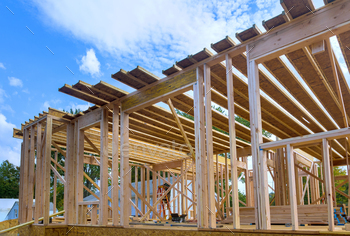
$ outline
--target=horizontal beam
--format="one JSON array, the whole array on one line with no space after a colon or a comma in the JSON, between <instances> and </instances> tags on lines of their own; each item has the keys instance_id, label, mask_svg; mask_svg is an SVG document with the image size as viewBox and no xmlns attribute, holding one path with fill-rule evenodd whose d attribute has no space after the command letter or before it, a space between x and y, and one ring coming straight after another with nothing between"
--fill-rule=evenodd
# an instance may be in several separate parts
<instances>
[{"instance_id":1,"label":"horizontal beam","mask_svg":"<svg viewBox=\"0 0 350 236\"><path fill-rule=\"evenodd\" d=\"M288 143L292 146L312 144L316 142L321 142L323 138L324 139L328 139L331 140L335 139L344 138L350 136L350 128L342 128L344 129L340 129L324 132L323 132L307 135L291 138L260 144L260 149L262 149L266 150L280 148L285 147Z\"/></svg>"},{"instance_id":2,"label":"horizontal beam","mask_svg":"<svg viewBox=\"0 0 350 236\"><path fill-rule=\"evenodd\" d=\"M95 110L91 112L90 112L85 115L78 118L78 123L79 129L84 129L82 130L88 129L97 125L100 123L102 115L102 109L99 108Z\"/></svg>"},{"instance_id":3,"label":"horizontal beam","mask_svg":"<svg viewBox=\"0 0 350 236\"><path fill-rule=\"evenodd\" d=\"M174 77L168 77L164 79L155 82L147 86L124 97L121 102L121 111L129 113L154 104L158 102L166 100L170 97L178 95L183 93L192 89L192 85L196 82L196 71L195 69Z\"/></svg>"},{"instance_id":4,"label":"horizontal beam","mask_svg":"<svg viewBox=\"0 0 350 236\"><path fill-rule=\"evenodd\" d=\"M308 46L319 41L344 32L350 30L350 1L346 0L338 0L333 3L315 11L309 13L272 30L267 32L255 40L251 41L248 46L250 50L249 55L250 60L254 60L260 63L267 60L271 59L303 47Z\"/></svg>"},{"instance_id":5,"label":"horizontal beam","mask_svg":"<svg viewBox=\"0 0 350 236\"><path fill-rule=\"evenodd\" d=\"M153 165L152 168L154 171L158 171L167 169L171 169L179 167L181 167L183 163L183 159L179 159L181 160L175 160L159 163Z\"/></svg>"}]
</instances>

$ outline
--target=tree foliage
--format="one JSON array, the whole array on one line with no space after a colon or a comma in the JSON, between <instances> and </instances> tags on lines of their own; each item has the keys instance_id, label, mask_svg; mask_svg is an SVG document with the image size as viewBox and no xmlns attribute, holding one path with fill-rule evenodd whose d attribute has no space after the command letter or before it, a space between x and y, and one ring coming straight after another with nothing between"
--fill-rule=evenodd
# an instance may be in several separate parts
<instances>
[{"instance_id":1,"label":"tree foliage","mask_svg":"<svg viewBox=\"0 0 350 236\"><path fill-rule=\"evenodd\" d=\"M20 167L18 167L14 165L7 160L4 160L0 166L0 198L18 198L19 194L19 189L20 171Z\"/></svg>"}]
</instances>

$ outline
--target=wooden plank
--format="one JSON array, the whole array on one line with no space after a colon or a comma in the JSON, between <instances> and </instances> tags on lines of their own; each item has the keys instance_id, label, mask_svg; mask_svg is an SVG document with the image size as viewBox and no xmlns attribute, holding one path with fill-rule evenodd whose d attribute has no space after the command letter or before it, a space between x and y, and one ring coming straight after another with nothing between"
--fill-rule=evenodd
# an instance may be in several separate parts
<instances>
[{"instance_id":1,"label":"wooden plank","mask_svg":"<svg viewBox=\"0 0 350 236\"><path fill-rule=\"evenodd\" d=\"M339 78L338 73L335 56L332 46L330 42L330 39L329 39L327 40L326 41L327 45L330 59L331 59L331 63L333 75L335 82L336 86L336 90L338 97L339 102L341 106L342 117L344 122L344 127L349 127L348 118L345 107L343 96L341 90Z\"/></svg>"},{"instance_id":2,"label":"wooden plank","mask_svg":"<svg viewBox=\"0 0 350 236\"><path fill-rule=\"evenodd\" d=\"M44 170L43 177L44 181L43 192L43 224L48 226L49 222L50 200L50 172L51 154L51 150L52 130L52 120L51 116L48 115L46 119L46 134L45 139L46 139L45 143L44 156Z\"/></svg>"},{"instance_id":3,"label":"wooden plank","mask_svg":"<svg viewBox=\"0 0 350 236\"><path fill-rule=\"evenodd\" d=\"M251 134L251 143L252 151L254 182L254 190L256 229L271 229L270 218L270 212L268 195L267 172L266 156L264 154L262 150L258 145L263 142L262 135L261 110L260 96L259 87L259 71L257 62L253 60L250 60L250 51L248 54L248 79L249 105L250 116ZM247 51L251 50L247 47Z\"/></svg>"},{"instance_id":4,"label":"wooden plank","mask_svg":"<svg viewBox=\"0 0 350 236\"><path fill-rule=\"evenodd\" d=\"M65 166L66 171L65 175L65 178L67 183L64 189L64 198L65 220L65 224L71 224L75 223L75 182L74 177L75 179L74 173L76 169L76 156L74 152L75 147L74 142L74 124L68 124L67 127L67 143L66 147Z\"/></svg>"},{"instance_id":5,"label":"wooden plank","mask_svg":"<svg viewBox=\"0 0 350 236\"><path fill-rule=\"evenodd\" d=\"M102 118L102 109L97 109L91 112L90 112L83 116L78 118L79 124L79 129L84 129L82 130L88 129L95 126L100 123L100 122Z\"/></svg>"},{"instance_id":6,"label":"wooden plank","mask_svg":"<svg viewBox=\"0 0 350 236\"><path fill-rule=\"evenodd\" d=\"M37 123L37 138L36 145L37 155L36 166L36 170L35 197L35 204L36 202L35 210L34 221L36 225L38 223L38 219L42 216L42 200L41 189L43 188L42 183L42 176L43 174L42 169L43 165L42 164L43 162L41 149L42 147L42 127L41 123Z\"/></svg>"},{"instance_id":7,"label":"wooden plank","mask_svg":"<svg viewBox=\"0 0 350 236\"><path fill-rule=\"evenodd\" d=\"M108 223L108 167L108 110L109 109L105 108L102 111L102 115L101 119L100 128L101 133L100 140L100 194L99 215L99 225L107 225Z\"/></svg>"},{"instance_id":8,"label":"wooden plank","mask_svg":"<svg viewBox=\"0 0 350 236\"><path fill-rule=\"evenodd\" d=\"M232 59L226 54L226 73L227 89L228 107L229 129L230 142L231 168L232 195L232 199L233 229L239 229L240 227L239 206L238 197L237 164L237 158L236 135L235 121L234 98L234 91L233 74L231 73L232 67Z\"/></svg>"},{"instance_id":9,"label":"wooden plank","mask_svg":"<svg viewBox=\"0 0 350 236\"><path fill-rule=\"evenodd\" d=\"M121 226L128 227L129 225L129 219L131 207L130 204L129 199L131 196L129 185L131 182L131 175L129 167L129 114L125 113L126 112L121 112L120 119L120 125L121 129L120 140L121 138L120 145L121 145L120 150L120 155L121 159L120 163L121 173L121 184L120 188L121 196L121 207L120 222Z\"/></svg>"},{"instance_id":10,"label":"wooden plank","mask_svg":"<svg viewBox=\"0 0 350 236\"><path fill-rule=\"evenodd\" d=\"M321 182L325 182L323 180L314 174L300 166L296 164L294 165L301 170L314 178L319 180Z\"/></svg>"},{"instance_id":11,"label":"wooden plank","mask_svg":"<svg viewBox=\"0 0 350 236\"><path fill-rule=\"evenodd\" d=\"M163 100L165 100L171 96L175 96L191 89L192 84L196 82L196 70L192 70L177 76L166 78L168 79L158 81L152 84L153 85L146 86L142 89L128 95L123 98L121 104L121 110L125 112L131 112L151 105Z\"/></svg>"},{"instance_id":12,"label":"wooden plank","mask_svg":"<svg viewBox=\"0 0 350 236\"><path fill-rule=\"evenodd\" d=\"M325 188L328 210L328 219L329 231L334 231L334 220L333 201L333 196L331 182L331 172L330 167L329 148L329 142L325 139L322 140L323 160L324 170Z\"/></svg>"},{"instance_id":13,"label":"wooden plank","mask_svg":"<svg viewBox=\"0 0 350 236\"><path fill-rule=\"evenodd\" d=\"M23 158L24 159L23 164L23 183L22 181L23 191L22 201L23 203L21 213L23 222L27 222L28 220L27 216L28 206L28 176L29 156L29 148L30 144L29 137L29 131L28 129L24 129L23 140L24 153Z\"/></svg>"},{"instance_id":14,"label":"wooden plank","mask_svg":"<svg viewBox=\"0 0 350 236\"><path fill-rule=\"evenodd\" d=\"M176 112L174 107L172 103L170 97L167 102L170 109L178 126L186 144L188 146L188 150L189 149L193 159L195 159L195 154L192 146L189 141L187 137L187 135L182 125L177 113Z\"/></svg>"},{"instance_id":15,"label":"wooden plank","mask_svg":"<svg viewBox=\"0 0 350 236\"><path fill-rule=\"evenodd\" d=\"M57 212L56 211L57 189L57 176L55 175L59 174L57 170L57 166L55 163L53 168L51 168L55 174L54 177L54 181L53 185L54 183L53 198L53 204L54 208L53 209L53 213ZM56 150L55 152L55 160L57 164L57 162L58 153ZM62 176L60 177L64 180L62 177ZM64 183L65 185L65 180ZM57 171L57 174L56 173Z\"/></svg>"},{"instance_id":16,"label":"wooden plank","mask_svg":"<svg viewBox=\"0 0 350 236\"><path fill-rule=\"evenodd\" d=\"M267 143L262 143L260 144L260 148L267 150L268 149L274 149L284 147L288 144L289 144L293 146L298 145L304 145L319 142L323 139L339 139L344 138L350 135L350 129L348 128L342 128L344 129L330 130L332 131L323 132L307 135L291 138L281 140Z\"/></svg>"},{"instance_id":17,"label":"wooden plank","mask_svg":"<svg viewBox=\"0 0 350 236\"><path fill-rule=\"evenodd\" d=\"M291 145L287 145L287 151L286 149L287 155L288 166L289 184L289 201L291 209L292 227L293 230L298 230L299 226L298 221L297 202L296 193L295 174L295 164L294 157L293 148Z\"/></svg>"},{"instance_id":18,"label":"wooden plank","mask_svg":"<svg viewBox=\"0 0 350 236\"><path fill-rule=\"evenodd\" d=\"M323 39L327 39L335 34L339 34L348 30L349 30L350 21L350 17L347 13L350 9L350 3L345 0L339 0L333 4L323 8L313 14L309 14L301 17L288 23L284 24L284 26L272 31L267 34L266 33L256 39L251 41L248 47L250 51L250 60L257 60L258 62L274 58L308 45L318 42ZM298 31L298 35L294 33Z\"/></svg>"},{"instance_id":19,"label":"wooden plank","mask_svg":"<svg viewBox=\"0 0 350 236\"><path fill-rule=\"evenodd\" d=\"M152 167L153 170L156 171L164 170L169 169L174 169L178 167L181 167L182 163L183 160L181 159L177 160L173 160L159 163L154 164Z\"/></svg>"},{"instance_id":20,"label":"wooden plank","mask_svg":"<svg viewBox=\"0 0 350 236\"><path fill-rule=\"evenodd\" d=\"M33 201L34 181L34 174L35 154L35 145L34 147L35 141L35 133L34 126L31 126L30 129L30 144L29 148L30 148L29 152L28 169L28 192L27 199L28 203L27 216L27 221L29 221L33 219Z\"/></svg>"},{"instance_id":21,"label":"wooden plank","mask_svg":"<svg viewBox=\"0 0 350 236\"><path fill-rule=\"evenodd\" d=\"M64 178L62 177L54 166L53 167L51 163L50 165L50 169L54 172L54 176L57 176L61 181L65 186L66 184L66 182ZM55 200L54 203L56 203ZM55 193L54 196L56 195Z\"/></svg>"},{"instance_id":22,"label":"wooden plank","mask_svg":"<svg viewBox=\"0 0 350 236\"><path fill-rule=\"evenodd\" d=\"M200 228L208 228L208 210L206 206L208 206L207 197L207 180L205 177L206 169L205 146L205 133L204 100L203 102L204 95L203 93L204 89L203 84L204 80L203 76L203 70L197 67L196 71L197 81L193 88L194 93L195 129L196 166L197 178L196 186L197 198L197 226Z\"/></svg>"},{"instance_id":23,"label":"wooden plank","mask_svg":"<svg viewBox=\"0 0 350 236\"><path fill-rule=\"evenodd\" d=\"M77 126L76 146L75 151L76 149L76 156L77 160L76 169L75 181L76 181L75 189L76 193L75 195L76 199L75 198L76 203L75 208L76 206L76 213L75 217L77 222L79 218L79 207L78 202L83 201L83 185L84 175L85 173L83 167L84 169L84 130L80 129L79 130L80 125ZM79 125L79 120L78 123Z\"/></svg>"},{"instance_id":24,"label":"wooden plank","mask_svg":"<svg viewBox=\"0 0 350 236\"><path fill-rule=\"evenodd\" d=\"M113 107L113 126L112 131L113 135L112 146L112 178L113 176L112 183L112 199L114 199L112 207L113 209L112 213L112 217L113 225L119 225L119 211L117 210L119 206L119 187L118 174L119 164L118 160L119 156L119 104L114 104Z\"/></svg>"},{"instance_id":25,"label":"wooden plank","mask_svg":"<svg viewBox=\"0 0 350 236\"><path fill-rule=\"evenodd\" d=\"M206 133L207 165L207 172L208 194L208 200L209 220L209 225L208 223L209 228L216 228L215 200L214 174L213 151L213 141L212 118L212 112L211 101L212 103L211 95L212 95L211 91L212 89L211 84L210 67L205 63L203 69L204 73L203 74L205 94L205 111Z\"/></svg>"}]
</instances>

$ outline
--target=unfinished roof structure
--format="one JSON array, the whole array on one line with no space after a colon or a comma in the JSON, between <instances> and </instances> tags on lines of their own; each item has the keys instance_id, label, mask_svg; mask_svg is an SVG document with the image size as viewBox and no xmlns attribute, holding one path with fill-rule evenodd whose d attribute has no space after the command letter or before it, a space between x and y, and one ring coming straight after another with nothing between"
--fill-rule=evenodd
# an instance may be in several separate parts
<instances>
[{"instance_id":1,"label":"unfinished roof structure","mask_svg":"<svg viewBox=\"0 0 350 236\"><path fill-rule=\"evenodd\" d=\"M75 115L53 109L43 113L14 130L13 136L22 139L20 202L19 222L24 223L34 218L35 226L20 229L25 233L43 230L48 234L54 232L76 234L93 231L98 234L108 227L109 232L131 234L147 230L147 234L166 234L168 229L179 235L188 234L226 234L239 233L262 234L318 234L343 229L334 226L338 212L345 209L337 204L336 193L350 199L350 193L343 192L338 188L350 182L350 175L334 177L333 166L349 166L348 154L350 103L350 89L330 42L330 37L336 36L348 68L350 68L350 2L346 0L326 1L324 7L316 10L311 0L281 0L284 13L263 22L264 34L256 25L235 35L240 44L228 36L210 46L214 52L206 48L177 62L168 69L163 70L164 78L160 78L139 66L130 71L121 70L112 75L114 79L134 88L136 92L128 93L102 81L94 85L79 81L73 85L64 85L58 91L96 105ZM50 192L50 171L64 184L64 212L49 225L49 210L50 194L56 196L56 191ZM146 220L166 221L170 215L168 210L183 216L187 222L162 228ZM100 184L95 183L83 170L84 164L100 165ZM239 199L238 184L244 176L246 201ZM149 196L151 178L154 183L151 187L154 194L166 182L170 187L160 194ZM96 197L97 201L83 202L83 188ZM83 184L85 177L100 191L99 196ZM132 175L141 182L141 191L132 185ZM212 102L227 110L227 115L212 108ZM53 156L58 152L64 156L64 167ZM250 122L250 128L235 120L238 116ZM156 105L159 101L169 105L169 110ZM165 202L170 203L166 212L159 209ZM263 135L263 130L273 134L272 138ZM131 221L131 207L137 212ZM317 227L299 226L308 224L324 225ZM193 120L180 115L176 110L186 114ZM131 191L138 197L131 201ZM35 208L30 207L35 194ZM43 217L43 228L39 222L39 217ZM58 170L64 171L64 175L59 175ZM268 178L273 181L272 187L268 182ZM336 181L344 181L336 187ZM269 199L269 191L275 194ZM192 89L193 97L187 94Z\"/></svg>"}]
</instances>

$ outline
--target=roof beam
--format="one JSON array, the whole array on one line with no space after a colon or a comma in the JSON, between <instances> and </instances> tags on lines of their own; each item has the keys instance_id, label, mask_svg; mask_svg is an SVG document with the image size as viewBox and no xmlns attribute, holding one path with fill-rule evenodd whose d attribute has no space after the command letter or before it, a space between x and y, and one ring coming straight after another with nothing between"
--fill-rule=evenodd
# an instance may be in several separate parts
<instances>
[{"instance_id":1,"label":"roof beam","mask_svg":"<svg viewBox=\"0 0 350 236\"><path fill-rule=\"evenodd\" d=\"M266 33L259 37L249 43L248 48L250 49L249 56L250 60L254 60L260 63L266 60L274 58L281 55L312 44L328 38L346 31L350 29L350 16L348 13L350 10L350 2L346 0L338 0L334 4L326 6L312 13L302 16L297 19L285 24L281 27L276 27L276 29Z\"/></svg>"}]
</instances>

